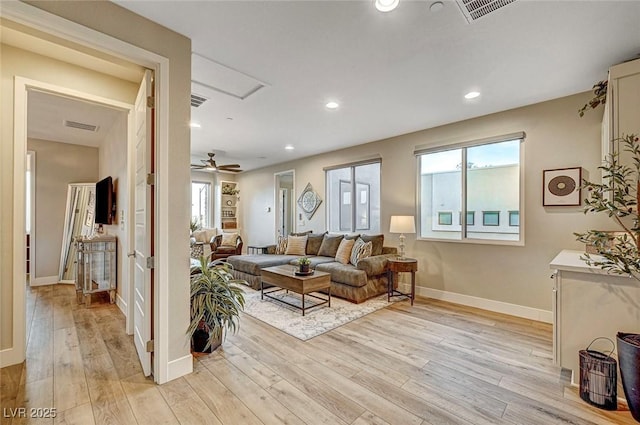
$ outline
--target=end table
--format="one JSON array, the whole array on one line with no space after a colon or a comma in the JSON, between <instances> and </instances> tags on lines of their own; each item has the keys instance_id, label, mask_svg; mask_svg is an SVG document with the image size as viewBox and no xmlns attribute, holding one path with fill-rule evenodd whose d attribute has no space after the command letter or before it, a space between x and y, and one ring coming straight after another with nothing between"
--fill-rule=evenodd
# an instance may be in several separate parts
<instances>
[{"instance_id":1,"label":"end table","mask_svg":"<svg viewBox=\"0 0 640 425\"><path fill-rule=\"evenodd\" d=\"M417 270L417 259L407 258L402 259L398 258L389 259L387 263L388 296L388 302L390 298L396 296L407 296L411 301L411 305L413 306L415 295L415 273ZM394 281L400 272L411 272L411 292L407 294L394 289Z\"/></svg>"}]
</instances>

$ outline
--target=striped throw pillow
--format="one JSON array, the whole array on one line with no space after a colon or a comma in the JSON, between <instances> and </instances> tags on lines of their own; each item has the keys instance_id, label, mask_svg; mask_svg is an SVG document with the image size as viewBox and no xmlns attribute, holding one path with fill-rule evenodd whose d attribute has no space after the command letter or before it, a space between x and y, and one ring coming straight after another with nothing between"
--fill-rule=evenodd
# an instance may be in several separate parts
<instances>
[{"instance_id":1,"label":"striped throw pillow","mask_svg":"<svg viewBox=\"0 0 640 425\"><path fill-rule=\"evenodd\" d=\"M372 242L365 242L360 238L358 238L355 243L352 251L350 259L350 263L356 266L359 261L364 258L370 257L372 252Z\"/></svg>"},{"instance_id":2,"label":"striped throw pillow","mask_svg":"<svg viewBox=\"0 0 640 425\"><path fill-rule=\"evenodd\" d=\"M285 254L287 247L288 238L285 236L279 236L278 239L276 246L275 254L280 255Z\"/></svg>"},{"instance_id":3,"label":"striped throw pillow","mask_svg":"<svg viewBox=\"0 0 640 425\"><path fill-rule=\"evenodd\" d=\"M301 236L295 236L289 235L285 252L285 254L290 255L306 255L306 253L307 235Z\"/></svg>"},{"instance_id":4,"label":"striped throw pillow","mask_svg":"<svg viewBox=\"0 0 640 425\"><path fill-rule=\"evenodd\" d=\"M349 263L351 255L355 240L351 239L342 239L339 246L335 257L336 261L337 261L345 265Z\"/></svg>"}]
</instances>

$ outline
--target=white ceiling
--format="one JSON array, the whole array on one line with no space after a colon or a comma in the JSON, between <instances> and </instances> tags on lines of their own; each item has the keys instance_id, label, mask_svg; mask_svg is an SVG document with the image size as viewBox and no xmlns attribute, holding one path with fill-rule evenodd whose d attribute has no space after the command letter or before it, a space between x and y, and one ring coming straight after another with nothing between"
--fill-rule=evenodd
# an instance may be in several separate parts
<instances>
[{"instance_id":1,"label":"white ceiling","mask_svg":"<svg viewBox=\"0 0 640 425\"><path fill-rule=\"evenodd\" d=\"M454 1L445 1L441 11L430 12L431 1L401 1L398 9L386 14L376 11L372 1L117 1L118 4L191 38L194 57L192 75L193 91L210 99L199 108L192 108L192 119L202 125L192 130L192 153L194 164L214 149L218 163L238 162L247 170L353 145L360 144L589 90L595 82L605 78L610 65L639 56L640 48L640 1L519 0L469 25ZM462 96L473 89L482 92L480 97L469 102ZM323 105L329 100L341 102L338 110L327 110ZM289 144L296 148L292 151L283 150Z\"/></svg>"}]
</instances>

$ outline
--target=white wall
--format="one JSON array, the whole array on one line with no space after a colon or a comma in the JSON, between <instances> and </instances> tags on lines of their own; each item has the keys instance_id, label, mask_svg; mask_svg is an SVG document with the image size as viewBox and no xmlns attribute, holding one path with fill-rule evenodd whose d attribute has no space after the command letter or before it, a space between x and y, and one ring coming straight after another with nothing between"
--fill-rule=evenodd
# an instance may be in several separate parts
<instances>
[{"instance_id":1,"label":"white wall","mask_svg":"<svg viewBox=\"0 0 640 425\"><path fill-rule=\"evenodd\" d=\"M551 287L549 261L562 249L583 249L572 234L590 228L611 229L614 225L604 217L584 215L579 207L543 207L541 189L542 169L583 166L591 176L598 176L597 166L600 162L600 128L601 116L598 111L580 118L576 110L590 98L589 92L409 134L241 174L238 179L243 191L242 211L245 218L243 237L248 243L273 240L273 213L267 213L263 206L273 203L273 172L296 169L296 198L309 181L325 200L324 167L380 155L382 159L382 224L386 245L397 245L397 235L388 234L390 215L416 215L417 162L412 152L418 146L435 146L446 143L454 143L523 131L527 134L524 144L524 187L525 205L521 220L525 225L525 247L446 242L417 241L414 234L407 236L407 255L419 260L417 279L418 286L547 311L551 310ZM309 229L319 232L325 229L324 202L312 219L297 227L299 232Z\"/></svg>"},{"instance_id":2,"label":"white wall","mask_svg":"<svg viewBox=\"0 0 640 425\"><path fill-rule=\"evenodd\" d=\"M36 152L35 211L35 268L32 272L31 279L58 276L66 208L68 184L73 183L96 183L98 175L98 148L34 139L28 139L28 149Z\"/></svg>"},{"instance_id":3,"label":"white wall","mask_svg":"<svg viewBox=\"0 0 640 425\"><path fill-rule=\"evenodd\" d=\"M103 225L104 232L111 235L115 235L118 239L117 248L117 293L120 298L119 305L123 309L122 300L128 300L129 288L128 258L126 254L129 248L127 236L129 223L125 222L128 216L129 198L127 175L127 114L123 111L113 123L99 150L99 177L96 181L104 179L108 176L112 177L114 190L116 194L116 215L112 225ZM135 92L132 94L135 100Z\"/></svg>"}]
</instances>

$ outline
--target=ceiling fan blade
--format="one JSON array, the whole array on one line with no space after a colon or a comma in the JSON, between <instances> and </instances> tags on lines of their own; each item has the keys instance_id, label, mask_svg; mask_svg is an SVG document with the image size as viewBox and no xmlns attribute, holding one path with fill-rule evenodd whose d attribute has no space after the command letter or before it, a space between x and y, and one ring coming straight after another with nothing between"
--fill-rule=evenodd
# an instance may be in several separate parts
<instances>
[{"instance_id":1,"label":"ceiling fan blade","mask_svg":"<svg viewBox=\"0 0 640 425\"><path fill-rule=\"evenodd\" d=\"M220 171L229 172L233 172L238 173L236 172L241 172L244 170L234 168L228 169L224 168L220 168L219 167Z\"/></svg>"},{"instance_id":2,"label":"ceiling fan blade","mask_svg":"<svg viewBox=\"0 0 640 425\"><path fill-rule=\"evenodd\" d=\"M220 165L220 167L227 168L238 168L241 166L238 164L226 164L224 165Z\"/></svg>"},{"instance_id":3,"label":"ceiling fan blade","mask_svg":"<svg viewBox=\"0 0 640 425\"><path fill-rule=\"evenodd\" d=\"M200 169L208 167L205 165L191 164L191 168L196 169Z\"/></svg>"}]
</instances>

